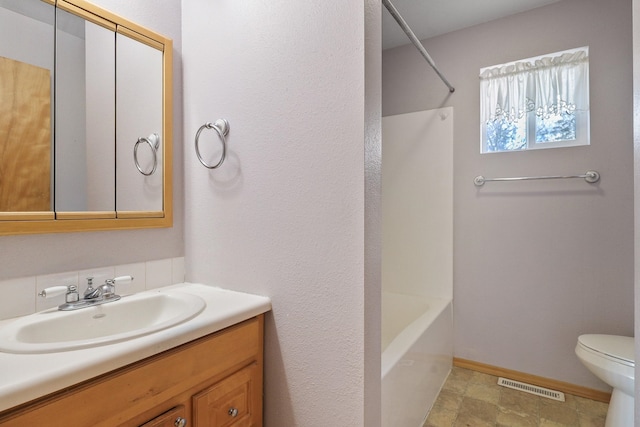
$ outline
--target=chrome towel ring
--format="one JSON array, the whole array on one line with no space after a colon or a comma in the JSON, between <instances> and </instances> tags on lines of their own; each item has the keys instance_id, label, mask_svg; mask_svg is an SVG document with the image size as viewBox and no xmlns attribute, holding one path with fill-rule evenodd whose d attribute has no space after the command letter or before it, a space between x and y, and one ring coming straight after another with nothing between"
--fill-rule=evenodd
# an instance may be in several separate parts
<instances>
[{"instance_id":1,"label":"chrome towel ring","mask_svg":"<svg viewBox=\"0 0 640 427\"><path fill-rule=\"evenodd\" d=\"M195 137L195 149L198 159L202 165L209 169L215 169L219 167L224 161L226 156L226 136L229 131L229 122L225 119L217 119L214 124L208 122L201 126L198 130ZM200 153L199 146L199 139L201 132L205 129L214 129L217 133L221 141L222 145L222 154L220 159L218 163L214 165L210 165L205 162Z\"/></svg>"},{"instance_id":2,"label":"chrome towel ring","mask_svg":"<svg viewBox=\"0 0 640 427\"><path fill-rule=\"evenodd\" d=\"M146 176L150 176L156 171L157 167L157 151L159 147L160 139L159 135L157 133L153 133L148 137L142 137L138 139L134 146L134 162L136 167L140 173ZM138 147L141 143L145 143L149 145L153 154L153 166L151 172L145 172L140 165L138 159L137 153Z\"/></svg>"}]
</instances>

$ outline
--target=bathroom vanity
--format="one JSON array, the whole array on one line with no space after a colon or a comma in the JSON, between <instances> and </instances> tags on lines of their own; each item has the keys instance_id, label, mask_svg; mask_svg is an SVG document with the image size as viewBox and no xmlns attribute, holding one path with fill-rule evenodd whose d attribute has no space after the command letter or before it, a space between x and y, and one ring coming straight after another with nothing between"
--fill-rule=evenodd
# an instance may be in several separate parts
<instances>
[{"instance_id":1,"label":"bathroom vanity","mask_svg":"<svg viewBox=\"0 0 640 427\"><path fill-rule=\"evenodd\" d=\"M262 426L263 346L264 313L271 308L268 298L228 291L203 285L182 284L161 289L157 292L187 292L198 295L206 301L206 308L194 318L162 331L122 342L69 351L35 354L16 354L0 353L0 426L172 426Z\"/></svg>"},{"instance_id":2,"label":"bathroom vanity","mask_svg":"<svg viewBox=\"0 0 640 427\"><path fill-rule=\"evenodd\" d=\"M190 426L201 426L261 425L262 407L262 341L263 319L262 315L240 324L125 367L51 395L6 413L0 417L0 426L38 426L57 425L90 426L142 425L147 426L179 426L182 418Z\"/></svg>"}]
</instances>

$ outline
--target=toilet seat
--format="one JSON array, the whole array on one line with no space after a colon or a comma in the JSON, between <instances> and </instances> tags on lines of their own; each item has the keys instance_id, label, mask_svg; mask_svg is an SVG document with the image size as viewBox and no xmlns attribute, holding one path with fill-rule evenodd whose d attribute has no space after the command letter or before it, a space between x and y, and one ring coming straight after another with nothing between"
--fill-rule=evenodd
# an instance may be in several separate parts
<instances>
[{"instance_id":1,"label":"toilet seat","mask_svg":"<svg viewBox=\"0 0 640 427\"><path fill-rule=\"evenodd\" d=\"M635 367L634 339L633 337L593 334L580 335L578 341L579 345L588 351L595 352L598 356L603 357L613 362L622 364L631 367Z\"/></svg>"}]
</instances>

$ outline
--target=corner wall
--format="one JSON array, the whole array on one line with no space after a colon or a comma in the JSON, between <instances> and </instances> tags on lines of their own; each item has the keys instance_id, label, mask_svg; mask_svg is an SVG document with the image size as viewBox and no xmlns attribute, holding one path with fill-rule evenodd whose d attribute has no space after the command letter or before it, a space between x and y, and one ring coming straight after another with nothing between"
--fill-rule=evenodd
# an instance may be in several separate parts
<instances>
[{"instance_id":1,"label":"corner wall","mask_svg":"<svg viewBox=\"0 0 640 427\"><path fill-rule=\"evenodd\" d=\"M379 274L365 271L376 264L376 253L365 251L365 227L376 226L375 218L366 218L365 206L376 208L377 189L374 181L366 185L369 192L365 201L365 137L367 138L368 177L375 177L375 158L379 152L379 71L365 72L365 61L379 64L379 23L376 38L365 47L365 35L376 37L376 26L364 28L376 14L379 20L379 5L364 2L268 1L183 1L184 74L185 77L185 140L191 141L201 124L224 117L230 124L227 159L218 170L208 171L198 161L191 145L186 147L186 280L270 296L274 309L265 320L265 426L352 426L376 425L375 408L379 408ZM203 150L209 150L206 161L218 162L212 150L220 144L214 131L202 132ZM374 53L369 47L378 44L378 51Z\"/></svg>"},{"instance_id":2,"label":"corner wall","mask_svg":"<svg viewBox=\"0 0 640 427\"><path fill-rule=\"evenodd\" d=\"M365 27L365 111L364 122L365 126L364 183L365 187L364 270L364 337L365 341L364 352L364 426L381 426L381 306L382 222L381 202L382 154L381 124L382 108L381 92L382 88L382 53L381 2L377 0L366 0L364 21Z\"/></svg>"},{"instance_id":3,"label":"corner wall","mask_svg":"<svg viewBox=\"0 0 640 427\"><path fill-rule=\"evenodd\" d=\"M426 48L457 91L451 95L412 45L383 52L383 116L446 106L455 106L454 145L454 276L455 356L594 388L606 388L580 364L574 353L577 337L584 333L633 335L633 271L632 42L631 0L564 0L558 3L424 41ZM591 146L479 155L479 68L586 45L590 47ZM474 176L501 177L584 173L588 168L601 172L602 182L592 186L580 180L529 181L518 183L489 183L479 190L473 184Z\"/></svg>"},{"instance_id":4,"label":"corner wall","mask_svg":"<svg viewBox=\"0 0 640 427\"><path fill-rule=\"evenodd\" d=\"M634 128L634 204L635 210L634 219L635 233L634 231L635 267L634 281L635 299L635 336L640 338L640 264L637 254L640 254L640 0L633 0L633 84ZM635 381L635 424L640 426L640 381ZM640 340L635 339L635 353L637 361L640 353ZM635 371L635 378L639 378L640 369L640 365L636 364Z\"/></svg>"}]
</instances>

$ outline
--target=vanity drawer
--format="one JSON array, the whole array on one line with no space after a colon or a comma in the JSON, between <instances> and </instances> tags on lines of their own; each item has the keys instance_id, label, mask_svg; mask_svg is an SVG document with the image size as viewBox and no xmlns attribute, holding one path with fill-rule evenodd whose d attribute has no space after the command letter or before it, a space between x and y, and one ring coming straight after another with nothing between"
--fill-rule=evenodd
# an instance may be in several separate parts
<instances>
[{"instance_id":1,"label":"vanity drawer","mask_svg":"<svg viewBox=\"0 0 640 427\"><path fill-rule=\"evenodd\" d=\"M253 363L223 380L204 390L193 397L193 412L195 426L226 427L254 426L253 421L257 412L261 411L261 407L255 404L261 400L261 388L260 373L257 364Z\"/></svg>"},{"instance_id":2,"label":"vanity drawer","mask_svg":"<svg viewBox=\"0 0 640 427\"><path fill-rule=\"evenodd\" d=\"M188 420L188 415L185 406L179 405L149 421L139 427L185 427L189 425Z\"/></svg>"},{"instance_id":3,"label":"vanity drawer","mask_svg":"<svg viewBox=\"0 0 640 427\"><path fill-rule=\"evenodd\" d=\"M46 426L59 425L112 427L119 425L140 425L179 404L189 401L192 396L233 374L242 372L252 365L258 372L252 376L254 382L252 398L258 399L259 417L261 426L263 322L261 315L239 324L80 384L38 400L0 414L0 426Z\"/></svg>"}]
</instances>

